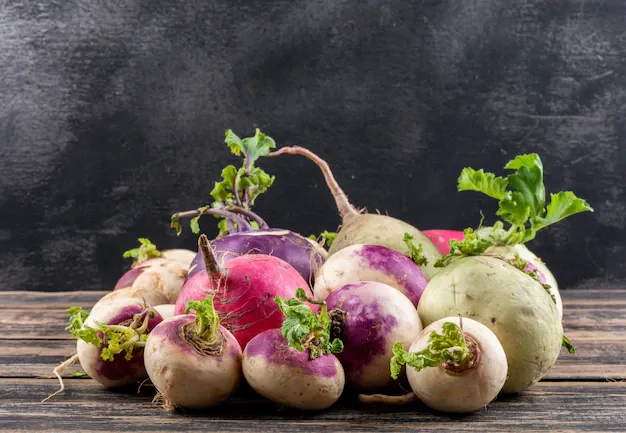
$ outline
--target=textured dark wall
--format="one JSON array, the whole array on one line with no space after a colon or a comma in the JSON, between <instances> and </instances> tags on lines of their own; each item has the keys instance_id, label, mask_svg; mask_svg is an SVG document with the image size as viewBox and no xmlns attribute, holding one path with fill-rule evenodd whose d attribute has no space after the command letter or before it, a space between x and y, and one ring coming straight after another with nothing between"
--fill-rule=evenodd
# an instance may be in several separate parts
<instances>
[{"instance_id":1,"label":"textured dark wall","mask_svg":"<svg viewBox=\"0 0 626 433\"><path fill-rule=\"evenodd\" d=\"M235 161L222 142L227 127L247 136L257 126L283 144L303 144L327 158L354 204L380 210L424 228L461 228L478 222L478 205L487 213L494 211L489 198L455 191L456 176L465 164L497 171L518 152L540 152L546 166L548 191L571 189L590 202L597 212L576 216L542 233L528 246L547 261L564 287L626 277L624 241L626 105L626 4L621 0L433 0L427 1L343 0L224 0L6 1L0 11L0 290L108 290L126 266L120 252L135 245L137 236L150 236L160 247L196 246L190 232L178 239L168 225L170 213L203 204L223 165ZM301 157L287 156L261 162L264 168L278 177L274 188L258 201L257 210L274 226L291 228L306 234L335 228L340 221L318 169ZM203 228L214 235L214 222L206 218Z\"/></svg>"}]
</instances>

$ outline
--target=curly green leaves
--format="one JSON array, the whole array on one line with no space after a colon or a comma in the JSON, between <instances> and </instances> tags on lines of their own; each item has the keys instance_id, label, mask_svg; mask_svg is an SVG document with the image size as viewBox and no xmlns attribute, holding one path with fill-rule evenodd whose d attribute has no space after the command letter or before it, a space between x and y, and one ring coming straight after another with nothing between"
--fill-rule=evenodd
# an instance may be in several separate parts
<instances>
[{"instance_id":1,"label":"curly green leaves","mask_svg":"<svg viewBox=\"0 0 626 433\"><path fill-rule=\"evenodd\" d=\"M149 239L145 238L139 238L140 247L128 250L123 253L123 258L130 258L134 259L137 264L141 263L151 258L163 257L163 253L158 250L156 246Z\"/></svg>"}]
</instances>

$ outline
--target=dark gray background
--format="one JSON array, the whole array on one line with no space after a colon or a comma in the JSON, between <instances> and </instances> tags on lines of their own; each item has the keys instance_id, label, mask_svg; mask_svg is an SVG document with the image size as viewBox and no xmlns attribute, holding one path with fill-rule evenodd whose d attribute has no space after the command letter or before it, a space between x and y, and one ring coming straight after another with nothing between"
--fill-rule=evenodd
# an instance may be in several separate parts
<instances>
[{"instance_id":1,"label":"dark gray background","mask_svg":"<svg viewBox=\"0 0 626 433\"><path fill-rule=\"evenodd\" d=\"M519 152L538 152L544 158L548 191L571 189L588 200L597 212L577 216L543 232L528 246L547 261L564 288L620 280L626 276L624 243L626 104L626 4L621 0L438 0L422 1L348 0L266 1L85 0L3 1L0 10L0 290L108 290L127 266L120 253L135 245L137 236L148 236L161 247L196 247L192 234L177 239L168 225L170 213L204 204L223 165L237 161L222 143L225 128L248 136L256 125L282 145L302 144L325 156L354 204L387 212L420 228L460 228L478 223L478 208L493 216L491 198L455 191L457 173L466 165L502 172L503 164ZM335 228L340 221L317 168L299 156L261 161L263 167L278 178L273 189L259 200L256 208L273 226L290 228L307 234ZM215 222L208 217L202 227L213 236Z\"/></svg>"}]
</instances>

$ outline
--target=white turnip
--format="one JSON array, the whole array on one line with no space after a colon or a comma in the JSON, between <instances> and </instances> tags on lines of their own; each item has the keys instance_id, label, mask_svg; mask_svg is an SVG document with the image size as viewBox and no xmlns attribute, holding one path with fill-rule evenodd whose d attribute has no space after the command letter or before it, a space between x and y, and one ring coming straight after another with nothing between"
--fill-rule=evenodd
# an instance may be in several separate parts
<instances>
[{"instance_id":1,"label":"white turnip","mask_svg":"<svg viewBox=\"0 0 626 433\"><path fill-rule=\"evenodd\" d=\"M244 376L252 389L260 395L283 406L305 410L319 410L328 408L338 400L344 390L345 378L343 367L335 355L344 349L340 339L331 337L332 329L334 325L324 302L318 302L322 307L317 315L302 300L314 301L308 298L303 290L299 289L296 294L299 299L292 298L286 301L279 297L274 298L286 316L280 329L269 329L255 336L248 344L244 350L242 363Z\"/></svg>"},{"instance_id":2,"label":"white turnip","mask_svg":"<svg viewBox=\"0 0 626 433\"><path fill-rule=\"evenodd\" d=\"M144 353L146 371L159 393L154 401L162 401L165 408L172 410L177 408L190 409L203 409L212 407L223 402L231 396L239 386L242 378L241 363L242 350L238 342L230 332L220 325L218 315L213 306L212 298L209 294L204 301L192 301L187 304L184 315L177 315L164 320L153 330L147 340ZM193 309L196 314L187 314Z\"/></svg>"},{"instance_id":3,"label":"white turnip","mask_svg":"<svg viewBox=\"0 0 626 433\"><path fill-rule=\"evenodd\" d=\"M502 346L493 332L483 324L468 318L454 317L447 317L434 322L426 327L406 352L401 341L394 346L394 355L390 364L392 377L397 378L401 370L401 365L406 365L406 374L411 388L417 397L429 407L444 412L465 413L475 411L485 407L498 396L505 382L507 375L507 359Z\"/></svg>"},{"instance_id":4,"label":"white turnip","mask_svg":"<svg viewBox=\"0 0 626 433\"><path fill-rule=\"evenodd\" d=\"M434 244L416 228L405 222L386 215L364 213L357 210L348 200L347 196L337 183L326 161L307 149L297 146L283 147L277 151L268 154L268 156L275 156L283 154L296 154L305 156L317 164L322 171L328 186L336 202L339 213L342 219L342 224L329 249L329 257L347 246L358 244L373 244L385 246L406 255L410 253L404 240L406 232L412 237L417 245L421 245L423 253L427 261L421 269L428 280L438 271L433 264L442 257Z\"/></svg>"}]
</instances>

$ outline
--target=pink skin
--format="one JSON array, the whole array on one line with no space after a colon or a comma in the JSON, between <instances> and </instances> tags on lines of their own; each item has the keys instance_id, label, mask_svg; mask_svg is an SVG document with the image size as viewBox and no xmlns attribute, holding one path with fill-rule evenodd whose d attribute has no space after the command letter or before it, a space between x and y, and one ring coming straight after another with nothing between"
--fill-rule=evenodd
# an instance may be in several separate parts
<instances>
[{"instance_id":1,"label":"pink skin","mask_svg":"<svg viewBox=\"0 0 626 433\"><path fill-rule=\"evenodd\" d=\"M346 285L330 294L326 299L328 310L339 309L346 313L344 332L340 337L344 344L344 350L336 355L344 368L348 382L357 390L367 392L382 390L392 386L394 382L389 373L389 363L393 355L392 350L394 343L402 340L406 350L422 330L422 324L415 307L405 295L392 287L382 283L365 281Z\"/></svg>"},{"instance_id":2,"label":"pink skin","mask_svg":"<svg viewBox=\"0 0 626 433\"><path fill-rule=\"evenodd\" d=\"M290 346L282 335L279 329L272 329L263 332L254 337L245 348L242 363L244 376L253 390L262 396L280 405L299 409L312 410L326 409L336 402L342 394L345 384L345 376L343 368L336 356L329 353L311 361L308 351L300 351Z\"/></svg>"},{"instance_id":3,"label":"pink skin","mask_svg":"<svg viewBox=\"0 0 626 433\"><path fill-rule=\"evenodd\" d=\"M446 255L450 252L450 248L449 241L453 239L461 242L464 238L464 232L455 230L425 230L421 232L435 245L442 255Z\"/></svg>"},{"instance_id":4,"label":"pink skin","mask_svg":"<svg viewBox=\"0 0 626 433\"><path fill-rule=\"evenodd\" d=\"M82 340L77 340L77 351L80 363L85 372L95 381L107 387L118 387L134 383L147 377L143 356L143 348L134 348L133 356L130 360L126 360L123 353L115 355L113 361L104 361L101 357L101 347L97 347ZM119 325L128 320L132 320L135 314L140 313L146 309L142 302L132 298L124 298L99 305L98 309L92 311L85 324L93 327L95 322L105 323L109 325ZM147 332L151 331L164 319L152 309L154 316L148 320Z\"/></svg>"},{"instance_id":5,"label":"pink skin","mask_svg":"<svg viewBox=\"0 0 626 433\"><path fill-rule=\"evenodd\" d=\"M171 406L192 409L210 408L228 399L239 386L242 378L241 365L242 349L233 335L221 325L217 330L224 338L224 346L220 355L201 353L185 339L181 337L183 326L194 322L196 316L189 314L171 317L160 323L151 333L145 348L145 364L147 372L153 384Z\"/></svg>"},{"instance_id":6,"label":"pink skin","mask_svg":"<svg viewBox=\"0 0 626 433\"><path fill-rule=\"evenodd\" d=\"M205 269L195 274L187 280L176 302L175 315L183 314L188 300L204 300L209 293L214 296L214 305L219 314L222 325L234 335L243 349L251 339L261 332L269 329L280 328L284 317L274 299L277 295L285 299L293 298L298 288L304 289L308 296L312 296L310 289L301 275L290 265L277 257L259 254L236 257L224 263L221 274L212 274L211 279ZM308 304L314 311L318 310L315 306Z\"/></svg>"}]
</instances>

